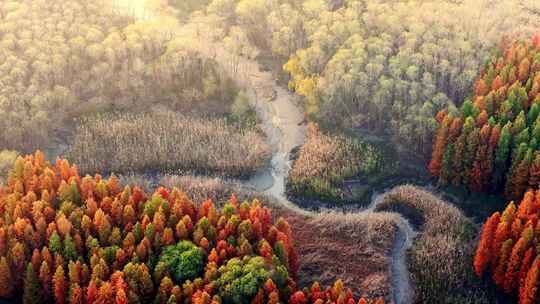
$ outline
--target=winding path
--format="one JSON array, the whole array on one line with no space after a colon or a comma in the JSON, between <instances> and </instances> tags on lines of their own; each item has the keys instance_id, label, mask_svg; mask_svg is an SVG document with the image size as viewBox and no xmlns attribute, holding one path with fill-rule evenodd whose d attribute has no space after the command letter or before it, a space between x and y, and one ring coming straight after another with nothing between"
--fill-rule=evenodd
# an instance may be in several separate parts
<instances>
[{"instance_id":1,"label":"winding path","mask_svg":"<svg viewBox=\"0 0 540 304\"><path fill-rule=\"evenodd\" d=\"M300 123L305 118L297 105L295 96L277 84L270 73L261 71L259 66L254 60L241 59L241 64L248 66L247 82L244 79L244 89L249 93L250 99L262 123L263 129L273 148L273 155L270 167L263 170L248 182L248 186L254 187L258 191L274 197L278 202L286 207L303 214L314 215L311 211L306 210L289 201L285 193L285 185L291 165L290 154L293 149L304 144L306 133L306 126ZM399 220L396 224L398 229L391 254L391 279L392 285L391 296L395 304L409 304L414 302L414 293L410 279L406 261L407 251L412 245L416 233L409 222L403 216L399 216ZM375 212L377 206L383 202L386 194L380 194L374 193L370 205L364 210L359 212Z\"/></svg>"},{"instance_id":2,"label":"winding path","mask_svg":"<svg viewBox=\"0 0 540 304\"><path fill-rule=\"evenodd\" d=\"M288 199L285 193L285 185L291 166L290 154L292 150L305 142L306 134L306 125L301 123L304 119L303 113L298 106L295 96L278 84L270 72L262 71L261 66L254 60L236 56L227 52L225 47L219 43L209 44L207 42L191 45L204 55L219 62L224 73L228 74L237 84L241 88L245 90L262 123L262 128L273 149L271 166L262 170L242 185L249 188L276 198L277 202L289 209L306 215L316 215L311 211L302 209ZM415 232L409 222L402 216L398 214L400 219L397 224L398 229L391 254L391 296L394 304L408 304L413 303L414 293L407 268L406 259L407 250L411 247L415 236ZM136 18L148 21L154 17L139 7L128 9L129 5L123 6L129 2L140 3L136 0L115 0L122 4L119 9ZM375 212L377 206L384 201L385 194L379 194L375 193L369 206L364 210L358 212ZM171 35L180 37L186 33L179 27L168 27L163 30ZM207 40L202 37L201 41Z\"/></svg>"}]
</instances>

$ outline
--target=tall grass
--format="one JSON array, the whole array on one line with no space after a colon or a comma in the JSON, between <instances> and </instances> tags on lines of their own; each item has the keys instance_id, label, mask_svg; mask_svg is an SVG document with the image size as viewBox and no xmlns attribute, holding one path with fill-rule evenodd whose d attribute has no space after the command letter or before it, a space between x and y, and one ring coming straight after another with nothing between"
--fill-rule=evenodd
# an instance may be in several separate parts
<instances>
[{"instance_id":1,"label":"tall grass","mask_svg":"<svg viewBox=\"0 0 540 304\"><path fill-rule=\"evenodd\" d=\"M238 177L248 176L267 163L272 151L256 129L243 129L235 125L227 124L224 120L195 118L168 111L140 114L108 114L84 119L77 129L68 156L73 162L78 163L81 171L86 173L101 172L123 173L128 172L169 172L184 171Z\"/></svg>"},{"instance_id":2,"label":"tall grass","mask_svg":"<svg viewBox=\"0 0 540 304\"><path fill-rule=\"evenodd\" d=\"M311 123L308 129L308 138L305 144L301 148L289 176L289 188L294 196L301 196L335 202L344 198L344 194L342 190L343 182L347 179L358 175L361 173L369 173L375 170L379 165L380 159L376 150L370 145L342 136L335 136L327 135L320 131L317 125Z\"/></svg>"},{"instance_id":3,"label":"tall grass","mask_svg":"<svg viewBox=\"0 0 540 304\"><path fill-rule=\"evenodd\" d=\"M476 233L475 228L470 220L464 216L459 209L445 202L429 192L412 186L400 186L391 191L377 209L381 211L393 211L401 213L410 220L420 232L414 243L409 255L408 264L416 290L416 303L489 303L488 296L481 288L480 282L475 277L472 270Z\"/></svg>"}]
</instances>

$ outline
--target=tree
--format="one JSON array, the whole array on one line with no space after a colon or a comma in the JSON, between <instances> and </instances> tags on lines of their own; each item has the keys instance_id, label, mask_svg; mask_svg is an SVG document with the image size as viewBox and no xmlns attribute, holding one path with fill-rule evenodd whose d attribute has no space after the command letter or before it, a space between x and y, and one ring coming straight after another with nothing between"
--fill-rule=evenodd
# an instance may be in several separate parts
<instances>
[{"instance_id":1,"label":"tree","mask_svg":"<svg viewBox=\"0 0 540 304\"><path fill-rule=\"evenodd\" d=\"M538 286L538 281L540 277L540 255L534 261L530 269L527 274L525 282L520 289L519 296L519 304L532 304L536 302Z\"/></svg>"},{"instance_id":2,"label":"tree","mask_svg":"<svg viewBox=\"0 0 540 304\"><path fill-rule=\"evenodd\" d=\"M496 284L501 287L504 285L505 275L505 271L507 267L512 247L514 243L512 239L507 239L502 245L499 254L499 258L494 272L493 273L493 278Z\"/></svg>"},{"instance_id":3,"label":"tree","mask_svg":"<svg viewBox=\"0 0 540 304\"><path fill-rule=\"evenodd\" d=\"M78 258L78 254L73 241L71 235L67 234L64 239L63 254L63 255L67 260L68 261L75 260Z\"/></svg>"},{"instance_id":4,"label":"tree","mask_svg":"<svg viewBox=\"0 0 540 304\"><path fill-rule=\"evenodd\" d=\"M529 172L529 180L528 182L529 186L533 187L537 187L540 183L540 153L536 152L535 151L534 159L530 167Z\"/></svg>"},{"instance_id":5,"label":"tree","mask_svg":"<svg viewBox=\"0 0 540 304\"><path fill-rule=\"evenodd\" d=\"M504 283L504 290L508 293L510 293L519 286L519 281L517 276L519 275L519 269L525 253L527 251L534 234L532 227L527 227L523 232L521 237L513 248L511 253L509 262L507 267L505 280Z\"/></svg>"},{"instance_id":6,"label":"tree","mask_svg":"<svg viewBox=\"0 0 540 304\"><path fill-rule=\"evenodd\" d=\"M496 230L500 220L500 214L497 212L491 216L484 225L482 229L480 240L477 249L474 262L474 267L475 271L478 276L482 276L487 267L492 259L492 255L493 253L491 249Z\"/></svg>"},{"instance_id":7,"label":"tree","mask_svg":"<svg viewBox=\"0 0 540 304\"><path fill-rule=\"evenodd\" d=\"M69 290L69 299L68 303L71 304L82 304L83 302L83 292L78 283L72 283Z\"/></svg>"},{"instance_id":8,"label":"tree","mask_svg":"<svg viewBox=\"0 0 540 304\"><path fill-rule=\"evenodd\" d=\"M62 245L60 236L55 232L51 235L49 242L49 249L52 253L53 254L57 254L62 253L62 249L63 247Z\"/></svg>"},{"instance_id":9,"label":"tree","mask_svg":"<svg viewBox=\"0 0 540 304\"><path fill-rule=\"evenodd\" d=\"M41 291L39 282L35 271L32 264L28 263L24 282L23 303L27 304L42 303Z\"/></svg>"},{"instance_id":10,"label":"tree","mask_svg":"<svg viewBox=\"0 0 540 304\"><path fill-rule=\"evenodd\" d=\"M518 78L521 82L525 82L529 76L530 62L528 59L529 58L524 58L519 65Z\"/></svg>"},{"instance_id":11,"label":"tree","mask_svg":"<svg viewBox=\"0 0 540 304\"><path fill-rule=\"evenodd\" d=\"M429 169L432 175L439 176L441 168L446 145L446 142L448 130L449 118L445 118L441 124L440 128L437 132L437 134L433 148L433 152L431 161L429 165Z\"/></svg>"},{"instance_id":12,"label":"tree","mask_svg":"<svg viewBox=\"0 0 540 304\"><path fill-rule=\"evenodd\" d=\"M44 260L41 265L40 268L39 273L39 277L41 284L43 292L43 297L44 295L45 299L50 299L52 295L51 290L51 284L52 280L50 272L50 269L46 260Z\"/></svg>"},{"instance_id":13,"label":"tree","mask_svg":"<svg viewBox=\"0 0 540 304\"><path fill-rule=\"evenodd\" d=\"M113 288L110 282L104 282L99 289L95 303L98 304L104 304L111 303L113 298L114 298Z\"/></svg>"},{"instance_id":14,"label":"tree","mask_svg":"<svg viewBox=\"0 0 540 304\"><path fill-rule=\"evenodd\" d=\"M64 271L62 265L58 265L53 277L54 292L54 296L57 304L63 304L65 303L66 291L66 285Z\"/></svg>"},{"instance_id":15,"label":"tree","mask_svg":"<svg viewBox=\"0 0 540 304\"><path fill-rule=\"evenodd\" d=\"M10 268L7 262L6 256L2 256L0 259L0 297L3 298L9 298L13 295L14 289L13 280Z\"/></svg>"}]
</instances>

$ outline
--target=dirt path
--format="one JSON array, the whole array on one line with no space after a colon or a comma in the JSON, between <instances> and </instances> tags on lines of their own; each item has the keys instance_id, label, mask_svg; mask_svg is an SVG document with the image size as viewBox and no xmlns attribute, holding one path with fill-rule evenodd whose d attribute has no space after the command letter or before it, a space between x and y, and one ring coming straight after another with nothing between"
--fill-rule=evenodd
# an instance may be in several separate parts
<instances>
[{"instance_id":1,"label":"dirt path","mask_svg":"<svg viewBox=\"0 0 540 304\"><path fill-rule=\"evenodd\" d=\"M200 43L194 43L192 47L198 49L202 54L214 59L221 64L222 71L228 74L237 84L241 88L245 90L262 123L262 128L273 148L273 154L270 166L262 170L246 183L245 186L256 191L275 197L277 201L285 207L308 216L315 214L310 211L301 208L289 201L285 193L285 187L288 174L291 168L290 154L293 149L303 144L306 136L306 125L301 123L304 119L303 113L298 106L294 95L279 85L270 72L263 71L260 65L254 60L233 55L227 52L225 47L219 43L208 44L204 37L199 37ZM406 252L412 245L415 233L407 220L401 216L397 225L399 229L391 254L392 258L391 267L391 279L392 283L391 296L394 304L408 304L413 302L414 294L406 264ZM371 205L362 212L373 212L383 200L384 194L373 195ZM168 33L180 37L185 34L184 29L167 27L163 29ZM151 19L149 12L138 12L131 15L137 18L147 20ZM134 0L119 0L125 2Z\"/></svg>"}]
</instances>

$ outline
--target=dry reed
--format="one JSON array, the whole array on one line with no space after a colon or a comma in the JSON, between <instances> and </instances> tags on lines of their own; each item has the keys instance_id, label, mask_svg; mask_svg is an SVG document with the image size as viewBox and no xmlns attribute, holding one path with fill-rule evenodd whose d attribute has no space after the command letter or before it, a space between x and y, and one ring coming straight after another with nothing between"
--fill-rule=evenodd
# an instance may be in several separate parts
<instances>
[{"instance_id":1,"label":"dry reed","mask_svg":"<svg viewBox=\"0 0 540 304\"><path fill-rule=\"evenodd\" d=\"M271 153L270 149L259 132L254 129L243 129L235 125L231 125L220 119L209 120L191 117L168 111L139 114L109 114L85 119L78 128L68 155L73 162L78 163L81 171L85 173L102 172L124 173L129 172L175 172L182 171L238 177L248 176L267 163Z\"/></svg>"}]
</instances>

